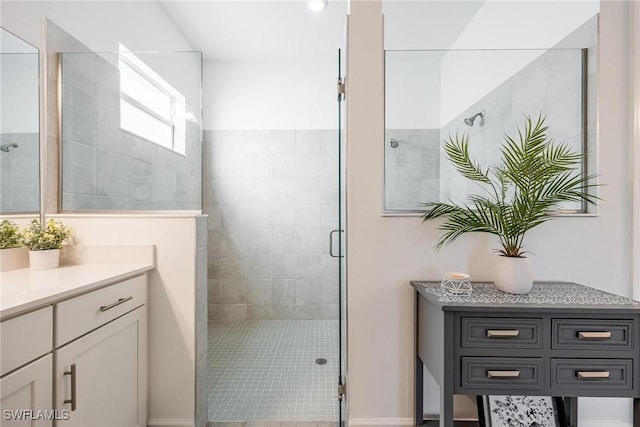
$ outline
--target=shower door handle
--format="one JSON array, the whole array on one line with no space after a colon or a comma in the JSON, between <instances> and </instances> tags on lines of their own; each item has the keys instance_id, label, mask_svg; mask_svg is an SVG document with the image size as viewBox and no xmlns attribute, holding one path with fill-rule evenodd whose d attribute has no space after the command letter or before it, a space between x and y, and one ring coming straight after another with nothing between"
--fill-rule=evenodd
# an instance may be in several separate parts
<instances>
[{"instance_id":1,"label":"shower door handle","mask_svg":"<svg viewBox=\"0 0 640 427\"><path fill-rule=\"evenodd\" d=\"M345 230L334 229L336 230L332 230L329 234L329 255L332 257L337 258L341 258L345 256L343 255L334 255L333 250L333 234L336 233L343 233L344 231Z\"/></svg>"}]
</instances>

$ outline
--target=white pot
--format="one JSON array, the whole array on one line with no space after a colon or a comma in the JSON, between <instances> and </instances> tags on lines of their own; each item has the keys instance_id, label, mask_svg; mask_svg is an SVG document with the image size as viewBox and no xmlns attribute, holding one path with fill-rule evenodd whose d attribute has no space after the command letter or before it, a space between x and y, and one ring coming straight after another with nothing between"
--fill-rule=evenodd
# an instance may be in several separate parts
<instances>
[{"instance_id":1,"label":"white pot","mask_svg":"<svg viewBox=\"0 0 640 427\"><path fill-rule=\"evenodd\" d=\"M60 254L60 249L50 249L52 250L29 251L29 268L32 270L43 270L56 268L59 266Z\"/></svg>"},{"instance_id":2,"label":"white pot","mask_svg":"<svg viewBox=\"0 0 640 427\"><path fill-rule=\"evenodd\" d=\"M16 269L26 268L28 265L28 250L22 246L18 248L0 249L0 272L13 270Z\"/></svg>"},{"instance_id":3,"label":"white pot","mask_svg":"<svg viewBox=\"0 0 640 427\"><path fill-rule=\"evenodd\" d=\"M506 293L519 294L526 294L531 290L533 283L532 273L530 263L528 258L509 257L503 256L496 256L494 272L494 281L497 288Z\"/></svg>"}]
</instances>

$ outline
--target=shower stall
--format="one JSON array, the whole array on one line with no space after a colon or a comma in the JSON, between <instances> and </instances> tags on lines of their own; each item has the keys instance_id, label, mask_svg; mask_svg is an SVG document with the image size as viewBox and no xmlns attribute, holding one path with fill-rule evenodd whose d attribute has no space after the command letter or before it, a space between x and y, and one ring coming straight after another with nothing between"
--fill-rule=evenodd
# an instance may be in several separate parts
<instances>
[{"instance_id":1,"label":"shower stall","mask_svg":"<svg viewBox=\"0 0 640 427\"><path fill-rule=\"evenodd\" d=\"M344 216L342 116L340 94L336 107L337 123L334 129L205 130L204 138L204 212L209 215L208 278L208 363L209 421L215 423L256 421L265 422L326 422L336 426L342 416L339 389L344 369L344 249L343 232ZM339 70L341 52L336 65Z\"/></svg>"}]
</instances>

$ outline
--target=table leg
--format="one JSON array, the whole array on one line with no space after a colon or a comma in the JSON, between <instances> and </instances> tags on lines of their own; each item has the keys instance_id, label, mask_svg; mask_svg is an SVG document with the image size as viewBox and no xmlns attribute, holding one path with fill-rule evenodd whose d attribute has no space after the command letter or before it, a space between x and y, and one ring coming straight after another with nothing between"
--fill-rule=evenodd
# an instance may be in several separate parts
<instances>
[{"instance_id":1,"label":"table leg","mask_svg":"<svg viewBox=\"0 0 640 427\"><path fill-rule=\"evenodd\" d=\"M632 422L632 426L635 427L640 427L640 399L638 398L634 398L633 401L633 411L632 418L633 416Z\"/></svg>"},{"instance_id":2,"label":"table leg","mask_svg":"<svg viewBox=\"0 0 640 427\"><path fill-rule=\"evenodd\" d=\"M440 386L440 418L439 427L454 427L453 414L453 394L450 389L450 387Z\"/></svg>"},{"instance_id":3,"label":"table leg","mask_svg":"<svg viewBox=\"0 0 640 427\"><path fill-rule=\"evenodd\" d=\"M424 391L423 384L423 377L424 367L423 362L418 353L419 343L418 345L419 327L418 317L419 309L419 294L416 290L414 294L415 319L414 324L414 344L415 348L414 359L414 414L415 418L414 422L416 426L425 424L423 409L423 395Z\"/></svg>"},{"instance_id":4,"label":"table leg","mask_svg":"<svg viewBox=\"0 0 640 427\"><path fill-rule=\"evenodd\" d=\"M565 411L567 418L567 423L569 427L578 427L578 397L565 397L564 400L565 407Z\"/></svg>"},{"instance_id":5,"label":"table leg","mask_svg":"<svg viewBox=\"0 0 640 427\"><path fill-rule=\"evenodd\" d=\"M423 386L423 370L424 368L423 363L419 356L416 353L415 358L415 375L414 379L415 383L415 403L415 425L424 425L423 404L423 395L424 391Z\"/></svg>"}]
</instances>

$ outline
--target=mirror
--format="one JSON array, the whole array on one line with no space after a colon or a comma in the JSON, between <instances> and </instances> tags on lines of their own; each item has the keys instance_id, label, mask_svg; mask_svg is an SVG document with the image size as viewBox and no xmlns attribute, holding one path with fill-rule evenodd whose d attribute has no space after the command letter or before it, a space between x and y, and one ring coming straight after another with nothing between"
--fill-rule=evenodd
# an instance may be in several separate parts
<instances>
[{"instance_id":1,"label":"mirror","mask_svg":"<svg viewBox=\"0 0 640 427\"><path fill-rule=\"evenodd\" d=\"M551 139L568 143L573 150L588 155L580 170L584 174L595 174L595 152L597 137L597 2L561 6L580 12L563 24L557 17L562 12L554 2L545 3L477 1L449 5L457 14L439 18L452 24L444 31L445 24L435 25L441 30L438 41L447 48L426 49L416 40L429 39L429 35L415 31L417 7L433 7L433 5L408 5L403 9L390 1L385 10L385 161L384 214L420 214L422 203L432 201L461 201L478 191L476 186L458 174L446 157L442 147L445 140L457 134L469 136L471 158L485 167L498 161L505 133L517 137L517 126L524 126L524 114L536 119L540 113L545 117ZM531 20L531 14L551 17L550 31L532 33L522 19ZM587 213L585 205L575 203L562 206L562 213ZM495 16L506 18L507 34L499 35L504 29L496 26ZM403 20L407 22L406 29L398 24Z\"/></svg>"},{"instance_id":2,"label":"mirror","mask_svg":"<svg viewBox=\"0 0 640 427\"><path fill-rule=\"evenodd\" d=\"M1 27L0 30L0 214L40 213L40 170L39 155L40 151L39 102L39 56L38 49Z\"/></svg>"},{"instance_id":3,"label":"mirror","mask_svg":"<svg viewBox=\"0 0 640 427\"><path fill-rule=\"evenodd\" d=\"M120 51L111 53L62 53L60 57L62 144L62 211L123 211L202 210L202 205L201 52L131 53L122 45Z\"/></svg>"}]
</instances>

